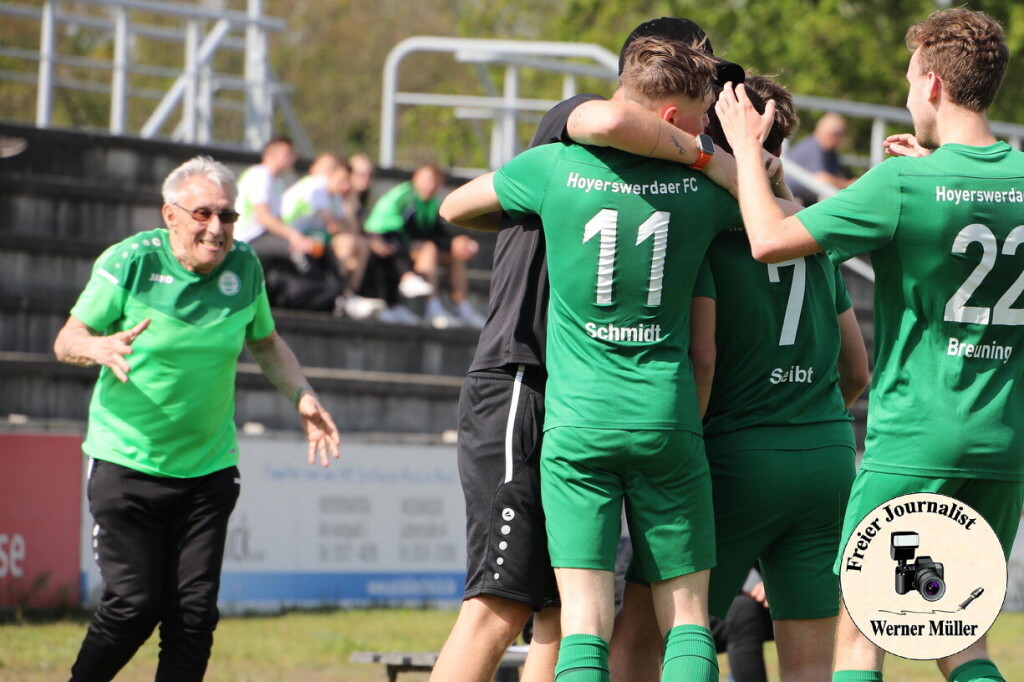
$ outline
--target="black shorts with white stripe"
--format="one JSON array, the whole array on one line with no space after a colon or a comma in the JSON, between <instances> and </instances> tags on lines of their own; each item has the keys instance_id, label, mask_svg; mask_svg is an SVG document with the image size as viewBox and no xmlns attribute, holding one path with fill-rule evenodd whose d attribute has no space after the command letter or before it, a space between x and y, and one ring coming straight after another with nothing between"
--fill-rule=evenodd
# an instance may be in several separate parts
<instances>
[{"instance_id":1,"label":"black shorts with white stripe","mask_svg":"<svg viewBox=\"0 0 1024 682\"><path fill-rule=\"evenodd\" d=\"M467 556L466 599L483 594L493 595L532 605L536 610L560 604L548 550L540 493L540 452L544 412L543 396L545 377L541 368L525 365L512 365L501 369L477 371L467 375L460 395L458 462L466 502L467 524Z\"/></svg>"}]
</instances>

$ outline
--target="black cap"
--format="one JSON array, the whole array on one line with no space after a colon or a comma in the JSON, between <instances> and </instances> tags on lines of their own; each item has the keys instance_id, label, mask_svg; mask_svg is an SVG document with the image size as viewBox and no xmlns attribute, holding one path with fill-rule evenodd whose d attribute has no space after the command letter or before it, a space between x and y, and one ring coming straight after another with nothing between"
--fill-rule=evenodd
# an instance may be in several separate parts
<instances>
[{"instance_id":1,"label":"black cap","mask_svg":"<svg viewBox=\"0 0 1024 682\"><path fill-rule=\"evenodd\" d=\"M693 21L682 18L662 17L647 21L637 26L626 39L620 52L619 63L619 74L621 74L624 66L624 54L627 47L638 38L651 36L692 45L703 40L702 50L714 57L713 47L710 40L703 29ZM742 83L745 77L744 69L739 65L716 57L716 84L721 87L725 82Z\"/></svg>"}]
</instances>

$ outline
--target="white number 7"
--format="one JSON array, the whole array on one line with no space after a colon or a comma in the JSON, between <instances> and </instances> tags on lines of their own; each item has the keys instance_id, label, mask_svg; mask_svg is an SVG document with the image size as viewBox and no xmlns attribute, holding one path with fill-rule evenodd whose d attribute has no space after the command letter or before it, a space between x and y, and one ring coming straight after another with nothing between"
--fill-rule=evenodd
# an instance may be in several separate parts
<instances>
[{"instance_id":1,"label":"white number 7","mask_svg":"<svg viewBox=\"0 0 1024 682\"><path fill-rule=\"evenodd\" d=\"M801 314L805 288L806 267L805 258L801 257L774 264L768 264L769 281L776 284L781 282L779 271L782 267L793 266L794 270L792 283L779 342L779 346L793 345Z\"/></svg>"}]
</instances>

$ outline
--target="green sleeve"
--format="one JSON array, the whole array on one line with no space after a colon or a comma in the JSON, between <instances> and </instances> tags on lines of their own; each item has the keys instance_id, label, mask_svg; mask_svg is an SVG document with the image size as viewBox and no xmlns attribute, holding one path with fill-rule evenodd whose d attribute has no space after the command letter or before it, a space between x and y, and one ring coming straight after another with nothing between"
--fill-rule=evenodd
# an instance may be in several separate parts
<instances>
[{"instance_id":1,"label":"green sleeve","mask_svg":"<svg viewBox=\"0 0 1024 682\"><path fill-rule=\"evenodd\" d=\"M410 199L409 195L412 191L412 182L405 182L393 188L380 197L372 209L366 220L364 228L367 233L384 233L400 231L404 228L405 215Z\"/></svg>"},{"instance_id":2,"label":"green sleeve","mask_svg":"<svg viewBox=\"0 0 1024 682\"><path fill-rule=\"evenodd\" d=\"M851 299L846 288L841 266L835 265L835 283L836 295L835 302L837 314L841 314L853 306Z\"/></svg>"},{"instance_id":3,"label":"green sleeve","mask_svg":"<svg viewBox=\"0 0 1024 682\"><path fill-rule=\"evenodd\" d=\"M245 332L245 341L255 341L268 337L275 329L275 325L266 291L265 278L261 264L254 254L249 254L252 256L250 262L255 273L247 280L252 282L256 289L253 295L252 304L253 318L247 326Z\"/></svg>"},{"instance_id":4,"label":"green sleeve","mask_svg":"<svg viewBox=\"0 0 1024 682\"><path fill-rule=\"evenodd\" d=\"M133 258L128 257L129 250L123 241L107 249L95 262L90 279L71 311L71 315L80 320L96 331L105 332L118 320L122 318L128 297L128 293L123 284L127 280L135 262Z\"/></svg>"},{"instance_id":5,"label":"green sleeve","mask_svg":"<svg viewBox=\"0 0 1024 682\"><path fill-rule=\"evenodd\" d=\"M705 297L717 300L717 292L709 260L709 254L706 253L697 274L692 295L694 297ZM714 248L713 243L711 248Z\"/></svg>"},{"instance_id":6,"label":"green sleeve","mask_svg":"<svg viewBox=\"0 0 1024 682\"><path fill-rule=\"evenodd\" d=\"M547 184L547 179L558 155L565 145L555 143L533 148L520 154L499 169L494 175L494 188L504 211L516 218L526 214L540 215Z\"/></svg>"},{"instance_id":7,"label":"green sleeve","mask_svg":"<svg viewBox=\"0 0 1024 682\"><path fill-rule=\"evenodd\" d=\"M822 249L834 263L840 263L859 254L880 249L892 240L899 221L901 196L897 158L873 167L853 184L837 194L799 212L797 216Z\"/></svg>"},{"instance_id":8,"label":"green sleeve","mask_svg":"<svg viewBox=\"0 0 1024 682\"><path fill-rule=\"evenodd\" d=\"M712 193L715 204L716 231L721 232L735 228L742 228L743 224L741 212L737 199L725 189L719 186L697 172L696 174Z\"/></svg>"},{"instance_id":9,"label":"green sleeve","mask_svg":"<svg viewBox=\"0 0 1024 682\"><path fill-rule=\"evenodd\" d=\"M247 341L255 341L266 338L275 330L275 324L271 312L269 301L264 287L263 288L253 304L254 317L247 327L245 337Z\"/></svg>"}]
</instances>

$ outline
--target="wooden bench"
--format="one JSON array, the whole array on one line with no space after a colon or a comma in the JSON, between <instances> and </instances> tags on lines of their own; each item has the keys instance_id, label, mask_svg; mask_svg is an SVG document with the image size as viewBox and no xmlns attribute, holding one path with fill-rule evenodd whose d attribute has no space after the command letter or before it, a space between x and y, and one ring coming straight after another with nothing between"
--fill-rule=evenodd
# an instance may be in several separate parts
<instances>
[{"instance_id":1,"label":"wooden bench","mask_svg":"<svg viewBox=\"0 0 1024 682\"><path fill-rule=\"evenodd\" d=\"M355 651L350 657L350 662L381 664L385 666L389 682L396 682L399 673L414 672L431 672L438 657L438 652L383 652ZM495 677L495 682L514 682L519 679L518 670L525 662L528 646L513 646L504 654Z\"/></svg>"}]
</instances>

